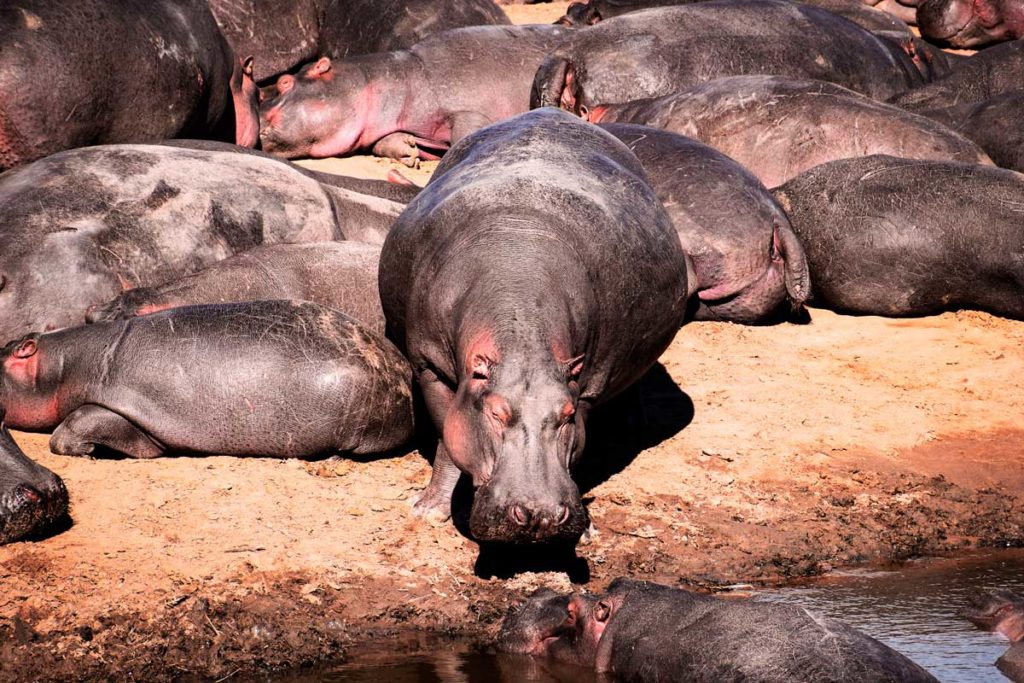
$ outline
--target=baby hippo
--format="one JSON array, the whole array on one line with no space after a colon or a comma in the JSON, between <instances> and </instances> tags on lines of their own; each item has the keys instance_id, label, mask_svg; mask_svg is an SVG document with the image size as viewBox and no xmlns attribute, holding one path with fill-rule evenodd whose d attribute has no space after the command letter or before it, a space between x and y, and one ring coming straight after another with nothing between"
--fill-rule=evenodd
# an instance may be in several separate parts
<instances>
[{"instance_id":1,"label":"baby hippo","mask_svg":"<svg viewBox=\"0 0 1024 683\"><path fill-rule=\"evenodd\" d=\"M1024 597L1007 590L1000 590L978 596L964 612L964 616L978 627L999 633L1007 637L1013 645L996 663L1000 671L1016 683L1024 683Z\"/></svg>"},{"instance_id":2,"label":"baby hippo","mask_svg":"<svg viewBox=\"0 0 1024 683\"><path fill-rule=\"evenodd\" d=\"M86 314L87 323L100 322L143 315L170 308L199 304L284 299L310 301L344 313L365 325L377 334L384 335L384 320L378 288L379 246L353 242L325 242L321 243L281 244L262 246L221 261L202 271L153 287L143 287L127 290L107 303L91 307Z\"/></svg>"},{"instance_id":3,"label":"baby hippo","mask_svg":"<svg viewBox=\"0 0 1024 683\"><path fill-rule=\"evenodd\" d=\"M795 606L722 599L656 584L620 578L612 582L606 594L560 596L545 588L535 592L524 605L507 615L496 644L502 652L526 654L569 663L612 675L615 680L640 683L745 681L750 682L884 682L936 682L929 673L891 648L845 624Z\"/></svg>"},{"instance_id":4,"label":"baby hippo","mask_svg":"<svg viewBox=\"0 0 1024 683\"><path fill-rule=\"evenodd\" d=\"M98 446L141 459L172 453L306 457L340 452L379 453L402 445L412 434L411 366L391 344L349 317L313 303L286 300L183 307L135 318L25 336L0 350L0 399L9 427L34 431L55 430L49 444L56 454L91 455Z\"/></svg>"}]
</instances>

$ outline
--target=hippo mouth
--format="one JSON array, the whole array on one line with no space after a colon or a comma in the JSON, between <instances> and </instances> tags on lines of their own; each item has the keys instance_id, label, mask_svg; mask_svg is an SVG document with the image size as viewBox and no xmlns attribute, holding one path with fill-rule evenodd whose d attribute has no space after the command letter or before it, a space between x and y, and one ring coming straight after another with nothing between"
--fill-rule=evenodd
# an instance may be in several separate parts
<instances>
[{"instance_id":1,"label":"hippo mouth","mask_svg":"<svg viewBox=\"0 0 1024 683\"><path fill-rule=\"evenodd\" d=\"M18 483L0 496L0 545L12 542L33 534L42 532L67 514L68 508L68 493L63 481L55 475L48 486L38 488L27 483Z\"/></svg>"},{"instance_id":2,"label":"hippo mouth","mask_svg":"<svg viewBox=\"0 0 1024 683\"><path fill-rule=\"evenodd\" d=\"M576 543L590 525L589 515L578 496L560 512L558 520L546 520L541 517L524 517L508 510L524 508L515 504L499 504L493 493L492 484L488 482L477 488L475 493L469 521L470 534L479 542L521 544L551 544Z\"/></svg>"}]
</instances>

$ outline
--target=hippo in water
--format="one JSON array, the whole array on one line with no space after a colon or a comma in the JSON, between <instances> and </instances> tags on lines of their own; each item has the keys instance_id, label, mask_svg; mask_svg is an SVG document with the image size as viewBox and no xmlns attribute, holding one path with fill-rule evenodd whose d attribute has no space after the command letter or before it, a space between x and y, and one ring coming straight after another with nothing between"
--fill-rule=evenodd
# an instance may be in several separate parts
<instances>
[{"instance_id":1,"label":"hippo in water","mask_svg":"<svg viewBox=\"0 0 1024 683\"><path fill-rule=\"evenodd\" d=\"M340 59L352 56L407 48L430 35L459 27L509 24L509 18L490 0L316 0L209 0L209 5L225 37L238 54L253 55L256 60L256 81L265 80L323 56Z\"/></svg>"},{"instance_id":2,"label":"hippo in water","mask_svg":"<svg viewBox=\"0 0 1024 683\"><path fill-rule=\"evenodd\" d=\"M921 0L917 10L917 23L924 37L957 48L981 48L995 43L1024 38L1024 3L1019 0Z\"/></svg>"},{"instance_id":3,"label":"hippo in water","mask_svg":"<svg viewBox=\"0 0 1024 683\"><path fill-rule=\"evenodd\" d=\"M571 663L632 683L748 681L776 681L818 683L861 683L867 681L901 683L937 683L936 679L912 661L878 641L844 623L791 605L724 599L652 583L621 578L612 582L605 594L559 595L546 588L539 589L506 617L496 643L500 651Z\"/></svg>"},{"instance_id":4,"label":"hippo in water","mask_svg":"<svg viewBox=\"0 0 1024 683\"><path fill-rule=\"evenodd\" d=\"M396 222L381 251L380 288L389 334L411 361L427 407L440 435L431 481L416 504L417 514L450 515L452 493L461 472L469 475L476 490L470 517L470 531L478 540L516 542L575 541L588 526L588 516L570 472L583 450L588 411L639 379L667 347L684 318L692 271L676 232L633 153L611 135L561 111L543 108L480 130L451 148L427 185Z\"/></svg>"},{"instance_id":5,"label":"hippo in water","mask_svg":"<svg viewBox=\"0 0 1024 683\"><path fill-rule=\"evenodd\" d=\"M1024 173L1024 128L1020 122L1024 120L1024 88L1008 92L978 103L970 103L934 110L926 110L921 113L943 124L975 142L1001 167Z\"/></svg>"},{"instance_id":6,"label":"hippo in water","mask_svg":"<svg viewBox=\"0 0 1024 683\"><path fill-rule=\"evenodd\" d=\"M589 112L590 121L635 123L664 129L701 140L743 165L769 187L774 187L812 167L837 159L882 154L902 157L993 164L986 154L974 143L933 120L869 98L831 83L769 76L739 76L715 80L667 97L596 108Z\"/></svg>"},{"instance_id":7,"label":"hippo in water","mask_svg":"<svg viewBox=\"0 0 1024 683\"><path fill-rule=\"evenodd\" d=\"M265 245L228 258L193 274L153 287L141 287L125 291L109 302L89 308L86 318L89 323L126 318L187 305L282 299L310 301L341 312L359 321L377 334L384 334L384 321L377 282L380 246L353 242L320 242L316 243Z\"/></svg>"},{"instance_id":8,"label":"hippo in water","mask_svg":"<svg viewBox=\"0 0 1024 683\"><path fill-rule=\"evenodd\" d=\"M26 333L81 323L87 307L107 301L125 289L155 285L189 274L235 254L264 244L323 241L347 238L380 241L404 205L317 182L281 162L265 156L148 145L118 145L70 150L0 175L0 303L0 343Z\"/></svg>"},{"instance_id":9,"label":"hippo in water","mask_svg":"<svg viewBox=\"0 0 1024 683\"><path fill-rule=\"evenodd\" d=\"M684 250L692 258L696 291L694 317L698 320L724 320L743 323L768 322L780 308L797 308L809 297L811 285L803 249L790 228L788 218L765 187L748 171L727 156L697 141L672 133L644 126L624 124L602 124L603 128L625 143L641 162L651 185L673 222Z\"/></svg>"},{"instance_id":10,"label":"hippo in water","mask_svg":"<svg viewBox=\"0 0 1024 683\"><path fill-rule=\"evenodd\" d=\"M334 61L324 58L303 69L299 77L284 75L277 83L278 96L264 102L261 108L261 137L263 149L277 156L290 158L338 156L372 148L377 155L406 160L410 165L418 158L437 158L448 146L481 127L528 110L532 78L544 57L571 32L563 27L537 25L510 27L480 27L455 30L429 38L407 50Z\"/></svg>"},{"instance_id":11,"label":"hippo in water","mask_svg":"<svg viewBox=\"0 0 1024 683\"><path fill-rule=\"evenodd\" d=\"M886 99L924 81L920 71L903 50L840 17L817 7L777 0L717 0L682 6L659 8L619 16L573 34L545 60L535 76L531 105L559 107L582 114L596 107L664 96L715 79L734 75L768 74L833 82L878 99Z\"/></svg>"},{"instance_id":12,"label":"hippo in water","mask_svg":"<svg viewBox=\"0 0 1024 683\"><path fill-rule=\"evenodd\" d=\"M0 128L0 171L62 150L104 143L153 142L172 137L217 137L245 146L255 146L258 133L257 89L251 77L252 60L239 61L224 40L204 0L79 0L69 3L46 0L20 0L0 7Z\"/></svg>"},{"instance_id":13,"label":"hippo in water","mask_svg":"<svg viewBox=\"0 0 1024 683\"><path fill-rule=\"evenodd\" d=\"M1024 319L1024 222L1020 219L1024 198L1024 175L988 166L874 156L841 160L817 166L774 190L807 254L814 285L814 304L845 312L891 316L927 315L955 309L978 309L1009 318Z\"/></svg>"},{"instance_id":14,"label":"hippo in water","mask_svg":"<svg viewBox=\"0 0 1024 683\"><path fill-rule=\"evenodd\" d=\"M65 515L68 509L68 495L63 481L54 473L29 459L12 438L4 421L5 411L0 406L0 545L5 544L44 530Z\"/></svg>"},{"instance_id":15,"label":"hippo in water","mask_svg":"<svg viewBox=\"0 0 1024 683\"><path fill-rule=\"evenodd\" d=\"M1 351L0 400L11 428L53 432L50 444L54 453L90 456L98 446L139 459L174 453L310 457L338 452L379 453L400 446L412 436L411 369L392 344L346 315L309 302L263 301L182 307L133 318L26 336L8 343Z\"/></svg>"},{"instance_id":16,"label":"hippo in water","mask_svg":"<svg viewBox=\"0 0 1024 683\"><path fill-rule=\"evenodd\" d=\"M1024 683L1024 597L1007 590L999 590L976 596L963 613L965 617L980 628L999 633L1007 637L1013 645L995 664L1003 674L1017 683Z\"/></svg>"}]
</instances>

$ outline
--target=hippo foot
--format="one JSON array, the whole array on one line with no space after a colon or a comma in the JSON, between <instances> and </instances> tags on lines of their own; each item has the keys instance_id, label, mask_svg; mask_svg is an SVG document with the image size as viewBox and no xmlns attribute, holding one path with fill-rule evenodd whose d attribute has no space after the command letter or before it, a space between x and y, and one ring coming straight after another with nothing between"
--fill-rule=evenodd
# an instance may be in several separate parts
<instances>
[{"instance_id":1,"label":"hippo foot","mask_svg":"<svg viewBox=\"0 0 1024 683\"><path fill-rule=\"evenodd\" d=\"M414 517L424 520L432 524L437 525L447 522L451 517L451 494L446 498L434 491L429 486L414 499L412 507L412 513Z\"/></svg>"},{"instance_id":2,"label":"hippo foot","mask_svg":"<svg viewBox=\"0 0 1024 683\"><path fill-rule=\"evenodd\" d=\"M413 135L405 133L393 133L379 140L372 148L372 153L376 156L395 159L409 168L419 168L420 162L420 152L416 139Z\"/></svg>"},{"instance_id":3,"label":"hippo foot","mask_svg":"<svg viewBox=\"0 0 1024 683\"><path fill-rule=\"evenodd\" d=\"M92 456L97 446L102 446L135 458L145 459L161 456L164 450L147 435L123 417L99 406L85 405L70 414L57 428L51 436L50 447L52 452L63 455Z\"/></svg>"},{"instance_id":4,"label":"hippo foot","mask_svg":"<svg viewBox=\"0 0 1024 683\"><path fill-rule=\"evenodd\" d=\"M599 534L598 530L592 521L588 527L583 533L578 541L577 545L584 546L588 545L594 541Z\"/></svg>"},{"instance_id":5,"label":"hippo foot","mask_svg":"<svg viewBox=\"0 0 1024 683\"><path fill-rule=\"evenodd\" d=\"M56 475L35 464L35 468L47 476L33 477L34 483L21 482L5 487L0 475L0 545L12 542L42 532L67 515L68 507L68 493L63 481Z\"/></svg>"}]
</instances>

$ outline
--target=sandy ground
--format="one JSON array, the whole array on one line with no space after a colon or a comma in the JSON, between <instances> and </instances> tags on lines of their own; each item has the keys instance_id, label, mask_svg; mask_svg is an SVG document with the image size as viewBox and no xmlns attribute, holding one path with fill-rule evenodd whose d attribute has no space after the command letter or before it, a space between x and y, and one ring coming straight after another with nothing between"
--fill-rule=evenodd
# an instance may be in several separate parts
<instances>
[{"instance_id":1,"label":"sandy ground","mask_svg":"<svg viewBox=\"0 0 1024 683\"><path fill-rule=\"evenodd\" d=\"M579 475L598 534L575 553L517 553L513 558L480 548L449 523L435 526L410 517L409 501L429 480L429 465L417 451L383 460L302 462L221 457L91 461L50 455L46 435L14 435L27 453L63 476L71 493L73 525L45 538L0 547L0 680L171 679L190 673L213 679L344 656L369 640L414 630L487 637L510 603L540 583L566 589L573 581L597 590L619 574L712 588L737 582L776 582L825 573L834 567L1024 543L1024 426L1024 324L969 311L916 320L849 317L813 309L811 323L755 328L709 323L687 325L644 383L593 417L587 463ZM390 164L364 158L311 163L382 178ZM562 5L512 8L547 16L561 12Z\"/></svg>"}]
</instances>

